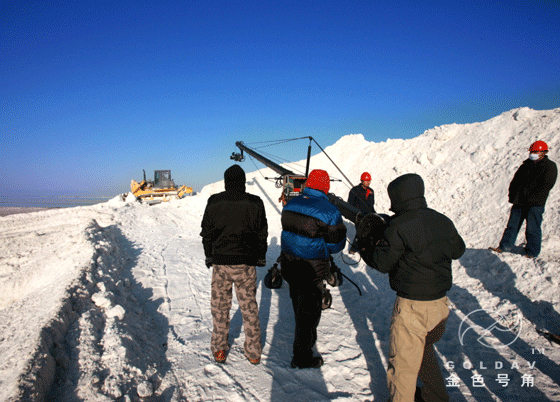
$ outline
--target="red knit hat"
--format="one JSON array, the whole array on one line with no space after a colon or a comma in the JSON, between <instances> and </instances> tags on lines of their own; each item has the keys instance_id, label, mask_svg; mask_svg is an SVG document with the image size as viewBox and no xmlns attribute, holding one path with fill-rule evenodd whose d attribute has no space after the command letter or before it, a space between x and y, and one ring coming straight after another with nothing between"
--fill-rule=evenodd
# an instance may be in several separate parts
<instances>
[{"instance_id":1,"label":"red knit hat","mask_svg":"<svg viewBox=\"0 0 560 402\"><path fill-rule=\"evenodd\" d=\"M306 183L306 187L322 191L327 195L330 188L330 178L327 172L319 169L316 169L311 171L307 179Z\"/></svg>"}]
</instances>

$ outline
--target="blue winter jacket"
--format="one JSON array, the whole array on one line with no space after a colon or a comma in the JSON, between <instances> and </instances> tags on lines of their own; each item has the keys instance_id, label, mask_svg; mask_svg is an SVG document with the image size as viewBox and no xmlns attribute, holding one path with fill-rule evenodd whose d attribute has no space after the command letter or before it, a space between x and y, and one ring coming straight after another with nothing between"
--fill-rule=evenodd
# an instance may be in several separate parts
<instances>
[{"instance_id":1,"label":"blue winter jacket","mask_svg":"<svg viewBox=\"0 0 560 402\"><path fill-rule=\"evenodd\" d=\"M308 260L328 260L330 255L340 252L345 247L346 231L341 214L337 208L329 202L326 194L319 190L305 188L302 194L290 200L284 207L282 214L282 225L281 244L282 252L297 258Z\"/></svg>"}]
</instances>

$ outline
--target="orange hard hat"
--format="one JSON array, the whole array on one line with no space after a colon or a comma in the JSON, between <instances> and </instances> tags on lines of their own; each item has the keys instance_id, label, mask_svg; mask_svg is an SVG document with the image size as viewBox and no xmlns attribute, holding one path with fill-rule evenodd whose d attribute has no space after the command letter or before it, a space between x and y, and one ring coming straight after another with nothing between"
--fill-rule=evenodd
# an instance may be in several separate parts
<instances>
[{"instance_id":1,"label":"orange hard hat","mask_svg":"<svg viewBox=\"0 0 560 402\"><path fill-rule=\"evenodd\" d=\"M535 141L531 146L529 150L529 152L537 152L548 151L548 148L547 144L543 141Z\"/></svg>"}]
</instances>

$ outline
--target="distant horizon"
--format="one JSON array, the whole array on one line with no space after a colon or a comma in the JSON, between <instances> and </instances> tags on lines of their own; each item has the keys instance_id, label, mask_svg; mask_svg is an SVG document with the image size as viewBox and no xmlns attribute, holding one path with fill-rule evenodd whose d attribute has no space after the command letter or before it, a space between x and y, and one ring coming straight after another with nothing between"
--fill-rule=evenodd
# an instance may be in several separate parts
<instances>
[{"instance_id":1,"label":"distant horizon","mask_svg":"<svg viewBox=\"0 0 560 402\"><path fill-rule=\"evenodd\" d=\"M37 194L38 195L0 196L0 208L61 208L93 205L106 202L119 195L107 196L97 196L93 195L89 196L74 194L43 195Z\"/></svg>"}]
</instances>

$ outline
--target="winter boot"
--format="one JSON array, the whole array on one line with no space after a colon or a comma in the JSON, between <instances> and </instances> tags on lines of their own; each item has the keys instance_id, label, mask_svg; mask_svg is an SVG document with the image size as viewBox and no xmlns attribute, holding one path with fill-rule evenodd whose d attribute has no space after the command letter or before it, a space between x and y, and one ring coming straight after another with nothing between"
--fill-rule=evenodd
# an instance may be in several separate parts
<instances>
[{"instance_id":1,"label":"winter boot","mask_svg":"<svg viewBox=\"0 0 560 402\"><path fill-rule=\"evenodd\" d=\"M225 363L227 357L226 352L225 350L221 350L214 353L214 355L215 361L218 363Z\"/></svg>"},{"instance_id":2,"label":"winter boot","mask_svg":"<svg viewBox=\"0 0 560 402\"><path fill-rule=\"evenodd\" d=\"M324 362L321 356L313 356L310 360L304 361L299 361L294 358L291 362L291 367L300 369L307 368L320 368L323 364Z\"/></svg>"}]
</instances>

